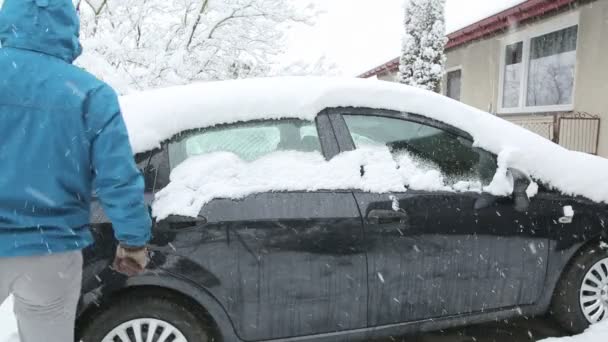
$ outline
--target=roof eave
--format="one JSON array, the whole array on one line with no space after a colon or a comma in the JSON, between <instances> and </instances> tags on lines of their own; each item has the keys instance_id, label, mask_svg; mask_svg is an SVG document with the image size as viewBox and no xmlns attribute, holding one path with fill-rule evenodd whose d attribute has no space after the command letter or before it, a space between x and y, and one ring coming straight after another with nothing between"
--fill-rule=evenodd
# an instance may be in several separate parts
<instances>
[{"instance_id":1,"label":"roof eave","mask_svg":"<svg viewBox=\"0 0 608 342\"><path fill-rule=\"evenodd\" d=\"M483 38L503 30L507 29L515 24L521 23L530 19L549 14L575 2L579 0L529 0L521 4L510 8L452 33L447 36L449 40L445 49L452 49L475 40Z\"/></svg>"},{"instance_id":2,"label":"roof eave","mask_svg":"<svg viewBox=\"0 0 608 342\"><path fill-rule=\"evenodd\" d=\"M503 30L507 29L513 25L537 17L546 15L580 0L529 0L525 2L515 6L449 34L446 50L453 49L476 40L482 39ZM358 76L361 78L367 78L376 75L398 71L399 65L399 58L396 58L382 65L372 69Z\"/></svg>"}]
</instances>

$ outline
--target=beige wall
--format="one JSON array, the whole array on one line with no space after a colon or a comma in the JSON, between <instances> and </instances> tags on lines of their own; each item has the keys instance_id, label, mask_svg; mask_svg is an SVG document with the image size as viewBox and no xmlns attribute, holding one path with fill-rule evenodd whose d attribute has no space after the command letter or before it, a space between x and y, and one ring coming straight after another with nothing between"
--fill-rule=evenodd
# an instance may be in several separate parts
<instances>
[{"instance_id":1,"label":"beige wall","mask_svg":"<svg viewBox=\"0 0 608 342\"><path fill-rule=\"evenodd\" d=\"M598 154L608 158L608 0L598 0L579 7L576 11L580 15L574 102L575 111L585 112L601 116L600 140ZM446 69L461 67L462 73L461 101L483 110L496 113L497 109L502 39L543 22L553 20L563 15L567 15L573 12L569 11L515 29L506 34L498 35L491 38L479 41L448 51ZM512 121L522 120L522 116L503 115ZM528 118L535 114L526 114Z\"/></svg>"},{"instance_id":2,"label":"beige wall","mask_svg":"<svg viewBox=\"0 0 608 342\"><path fill-rule=\"evenodd\" d=\"M389 73L379 74L377 76L379 80L380 80L392 82L396 82L397 81L396 76L397 78L397 72L387 72Z\"/></svg>"},{"instance_id":3,"label":"beige wall","mask_svg":"<svg viewBox=\"0 0 608 342\"><path fill-rule=\"evenodd\" d=\"M577 54L577 67L575 89L575 110L601 116L600 140L598 154L608 158L608 0L599 0L583 7L580 14L579 33L579 40Z\"/></svg>"},{"instance_id":4,"label":"beige wall","mask_svg":"<svg viewBox=\"0 0 608 342\"><path fill-rule=\"evenodd\" d=\"M500 62L502 51L502 41L510 36L526 30L534 29L535 25L541 25L547 22L559 20L560 16L568 16L578 12L579 20L579 30L574 101L574 110L600 116L600 127L598 151L599 156L608 157L608 0L596 0L580 6L575 10L568 11L526 24L511 30L507 33L471 43L447 52L446 70L450 70L460 67L462 71L461 101L485 111L496 113L498 105L500 69ZM535 131L553 130L550 124L552 117L543 116L543 113L518 113L500 116ZM378 75L379 80L395 81L396 73L386 73ZM546 121L545 126L540 127L540 122ZM446 83L444 78L444 93Z\"/></svg>"},{"instance_id":5,"label":"beige wall","mask_svg":"<svg viewBox=\"0 0 608 342\"><path fill-rule=\"evenodd\" d=\"M462 102L486 111L495 112L496 108L496 104L495 100L498 89L499 61L499 55L500 45L498 39L489 39L476 42L463 48L448 51L447 56L446 69L448 70L460 67L462 71L461 98ZM443 85L447 84L444 80Z\"/></svg>"}]
</instances>

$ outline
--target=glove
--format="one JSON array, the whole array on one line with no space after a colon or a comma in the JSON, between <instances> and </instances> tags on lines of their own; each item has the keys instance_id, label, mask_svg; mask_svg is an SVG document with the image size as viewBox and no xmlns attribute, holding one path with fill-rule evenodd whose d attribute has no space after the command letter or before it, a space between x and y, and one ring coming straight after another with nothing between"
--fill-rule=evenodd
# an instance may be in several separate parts
<instances>
[{"instance_id":1,"label":"glove","mask_svg":"<svg viewBox=\"0 0 608 342\"><path fill-rule=\"evenodd\" d=\"M130 277L143 273L148 263L148 252L146 247L131 247L120 245L117 248L116 255L114 260L113 267L116 271Z\"/></svg>"}]
</instances>

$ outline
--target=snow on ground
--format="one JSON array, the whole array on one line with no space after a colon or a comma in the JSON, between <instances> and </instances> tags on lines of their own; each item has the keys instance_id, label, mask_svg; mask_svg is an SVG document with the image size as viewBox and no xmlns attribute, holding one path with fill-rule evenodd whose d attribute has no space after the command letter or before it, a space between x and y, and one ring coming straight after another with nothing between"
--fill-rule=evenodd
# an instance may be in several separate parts
<instances>
[{"instance_id":1,"label":"snow on ground","mask_svg":"<svg viewBox=\"0 0 608 342\"><path fill-rule=\"evenodd\" d=\"M141 152L158 147L160 143L185 130L212 126L218 124L261 119L296 118L312 121L322 109L337 107L365 107L386 109L423 115L451 125L471 134L475 141L475 145L498 155L503 172L506 168L516 168L532 177L569 195L581 195L598 202L608 202L608 160L582 153L570 151L527 130L487 113L435 93L395 83L363 79L306 77L287 77L201 83L137 93L120 98L134 151ZM505 183L500 189L494 189L497 193L505 190Z\"/></svg>"},{"instance_id":2,"label":"snow on ground","mask_svg":"<svg viewBox=\"0 0 608 342\"><path fill-rule=\"evenodd\" d=\"M546 339L538 342L604 342L608 341L608 321L603 322L590 327L586 332L580 335L571 337L553 338Z\"/></svg>"},{"instance_id":3,"label":"snow on ground","mask_svg":"<svg viewBox=\"0 0 608 342\"><path fill-rule=\"evenodd\" d=\"M0 342L20 342L17 333L17 325L12 312L12 304L11 300L7 300L4 304L0 304ZM608 341L608 321L594 325L583 334L573 337L551 338L540 341L538 342L604 342ZM378 277L382 277L382 275L378 273Z\"/></svg>"},{"instance_id":4,"label":"snow on ground","mask_svg":"<svg viewBox=\"0 0 608 342\"><path fill-rule=\"evenodd\" d=\"M17 325L14 316L12 312L12 299L10 299L5 302L0 304L0 342L20 342L17 334Z\"/></svg>"}]
</instances>

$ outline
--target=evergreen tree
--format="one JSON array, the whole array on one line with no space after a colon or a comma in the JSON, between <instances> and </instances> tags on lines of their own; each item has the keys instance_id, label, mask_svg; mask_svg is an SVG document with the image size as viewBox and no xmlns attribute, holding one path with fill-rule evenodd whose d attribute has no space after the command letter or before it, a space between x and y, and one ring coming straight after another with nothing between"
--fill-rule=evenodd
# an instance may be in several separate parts
<instances>
[{"instance_id":1,"label":"evergreen tree","mask_svg":"<svg viewBox=\"0 0 608 342\"><path fill-rule=\"evenodd\" d=\"M444 68L445 60L444 48L447 43L447 38L445 34L445 22L444 18L445 6L445 0L410 0L405 9L405 37L404 37L398 77L399 82L425 89L435 91L439 91Z\"/></svg>"}]
</instances>

